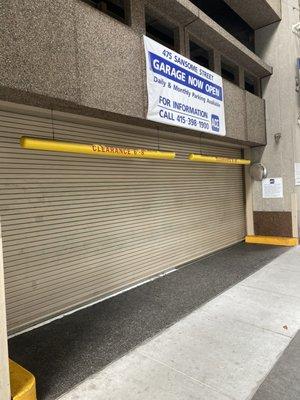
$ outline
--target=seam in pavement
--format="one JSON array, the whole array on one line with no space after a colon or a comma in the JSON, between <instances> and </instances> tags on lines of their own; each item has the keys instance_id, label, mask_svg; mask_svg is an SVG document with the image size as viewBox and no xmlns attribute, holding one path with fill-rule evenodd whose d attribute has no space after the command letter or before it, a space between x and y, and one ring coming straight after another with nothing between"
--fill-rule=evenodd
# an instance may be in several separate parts
<instances>
[{"instance_id":1,"label":"seam in pavement","mask_svg":"<svg viewBox=\"0 0 300 400\"><path fill-rule=\"evenodd\" d=\"M284 263L286 264L282 265L276 261L278 260L276 259L275 259L270 263L273 264L280 268L285 269L289 269L294 271L292 272L297 272L299 273L300 271L300 267L297 266L286 262Z\"/></svg>"},{"instance_id":2,"label":"seam in pavement","mask_svg":"<svg viewBox=\"0 0 300 400\"><path fill-rule=\"evenodd\" d=\"M251 400L255 395L263 384L277 363L283 355L286 350L295 337L297 335L298 331L291 337L291 339L286 347L280 352L272 366L268 372L259 382L259 383L256 388L253 389L249 396L246 400Z\"/></svg>"},{"instance_id":3,"label":"seam in pavement","mask_svg":"<svg viewBox=\"0 0 300 400\"><path fill-rule=\"evenodd\" d=\"M244 284L241 282L238 284L245 287L248 287L252 289L256 289L264 292L273 294L282 296L294 298L296 299L300 299L300 296L290 295L280 292L276 292L271 290L267 290L263 288L259 288L254 286Z\"/></svg>"},{"instance_id":4,"label":"seam in pavement","mask_svg":"<svg viewBox=\"0 0 300 400\"><path fill-rule=\"evenodd\" d=\"M287 334L282 333L274 331L270 329L262 327L252 323L238 319L233 317L233 320L237 321L244 324L254 327L263 331L267 331L267 332L271 333L285 337L289 339L293 338L294 337Z\"/></svg>"},{"instance_id":5,"label":"seam in pavement","mask_svg":"<svg viewBox=\"0 0 300 400\"><path fill-rule=\"evenodd\" d=\"M231 396L226 393L221 391L213 386L212 386L201 381L195 378L190 376L182 371L178 370L175 368L148 355L137 349L137 352L147 358L163 366L180 374L193 381L194 381L202 386L204 386L217 393L219 393L231 400L236 400L235 398Z\"/></svg>"},{"instance_id":6,"label":"seam in pavement","mask_svg":"<svg viewBox=\"0 0 300 400\"><path fill-rule=\"evenodd\" d=\"M138 349L146 342L134 348L127 353L118 359L108 364L104 368L97 372L91 375L87 378L80 382L68 391L60 395L57 400L63 399L67 395L82 385L83 383L88 381L94 377L96 377L102 373L112 365L118 362L124 358L129 356L135 352L139 353L140 355L161 365L168 369L172 370L199 384L200 386L204 386L217 393L219 393L228 398L228 400L236 400L236 399L212 386L209 385L188 375L187 374L172 367L158 360L147 355Z\"/></svg>"},{"instance_id":7,"label":"seam in pavement","mask_svg":"<svg viewBox=\"0 0 300 400\"><path fill-rule=\"evenodd\" d=\"M250 322L238 319L239 318L232 317L233 320L250 325L257 328L276 334L281 335L285 337L293 338L294 337L288 334L277 332L271 329L259 326L253 323L250 323ZM227 291L222 294L225 296L233 300L234 302L234 300L231 295L227 294ZM256 288L244 285L241 286L246 287L248 287L255 290ZM275 292L274 292L268 292L266 293L275 294ZM299 299L298 298L298 297L290 296L291 297ZM203 312L207 312L208 313L206 310L202 310ZM264 291L261 289L257 289L257 290ZM280 296L280 294L277 295ZM295 322L294 319L293 322ZM238 286L237 284L236 286Z\"/></svg>"},{"instance_id":8,"label":"seam in pavement","mask_svg":"<svg viewBox=\"0 0 300 400\"><path fill-rule=\"evenodd\" d=\"M280 263L276 262L271 262L271 263L266 266L272 267L270 266L274 266L278 269L277 270L284 272L283 271L289 270L291 273L295 274L300 273L300 267L299 270L296 270L297 267L290 265L281 265Z\"/></svg>"},{"instance_id":9,"label":"seam in pavement","mask_svg":"<svg viewBox=\"0 0 300 400\"><path fill-rule=\"evenodd\" d=\"M290 339L290 338L294 337L283 333L277 332L270 329L259 326L253 323L248 322L243 320L241 320L235 317L231 317L232 321L236 321L246 325L254 327L262 331L266 331L271 333L274 334L282 336ZM210 312L206 310L200 310L204 313L208 315L210 314Z\"/></svg>"}]
</instances>

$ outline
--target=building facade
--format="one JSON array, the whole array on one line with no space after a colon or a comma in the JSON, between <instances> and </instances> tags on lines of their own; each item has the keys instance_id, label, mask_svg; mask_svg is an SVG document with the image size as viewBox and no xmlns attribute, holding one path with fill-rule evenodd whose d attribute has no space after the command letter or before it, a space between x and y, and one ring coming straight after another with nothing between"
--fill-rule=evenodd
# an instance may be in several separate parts
<instances>
[{"instance_id":1,"label":"building facade","mask_svg":"<svg viewBox=\"0 0 300 400\"><path fill-rule=\"evenodd\" d=\"M8 328L10 333L15 333L68 311L86 305L202 256L244 240L246 234L255 235L298 237L300 190L295 184L295 163L300 163L298 69L299 39L292 27L299 22L299 5L297 0L258 0L246 2L238 0L167 0L163 1L125 0L60 0L44 2L11 0L0 4L2 56L0 60L0 116L1 188L0 203ZM143 34L223 77L225 105L226 137L171 126L147 120L147 98L146 69ZM135 159L96 158L84 155L26 150L19 145L22 136L78 143L101 143L114 147L139 148L176 152L176 159L171 161ZM264 163L270 178L283 178L283 195L277 198L263 198L262 182L251 179L249 167L237 165L195 164L186 159L189 153L235 158L249 158L254 163Z\"/></svg>"}]
</instances>

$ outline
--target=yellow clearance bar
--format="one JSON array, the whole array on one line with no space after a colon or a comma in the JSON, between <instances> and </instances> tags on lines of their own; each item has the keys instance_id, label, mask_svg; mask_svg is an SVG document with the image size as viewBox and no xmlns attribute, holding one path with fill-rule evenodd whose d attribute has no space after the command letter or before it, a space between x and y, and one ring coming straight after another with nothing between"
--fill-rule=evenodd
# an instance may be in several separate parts
<instances>
[{"instance_id":1,"label":"yellow clearance bar","mask_svg":"<svg viewBox=\"0 0 300 400\"><path fill-rule=\"evenodd\" d=\"M239 165L250 165L251 161L246 159L239 159L222 157L214 156L209 156L197 154L189 154L188 159L192 161L206 163L230 164Z\"/></svg>"},{"instance_id":2,"label":"yellow clearance bar","mask_svg":"<svg viewBox=\"0 0 300 400\"><path fill-rule=\"evenodd\" d=\"M151 150L126 148L109 146L101 144L85 144L52 140L44 139L40 139L22 136L20 140L21 147L25 149L36 150L41 150L58 152L77 153L101 156L116 157L151 159L159 159L172 160L176 157L176 152L170 152Z\"/></svg>"}]
</instances>

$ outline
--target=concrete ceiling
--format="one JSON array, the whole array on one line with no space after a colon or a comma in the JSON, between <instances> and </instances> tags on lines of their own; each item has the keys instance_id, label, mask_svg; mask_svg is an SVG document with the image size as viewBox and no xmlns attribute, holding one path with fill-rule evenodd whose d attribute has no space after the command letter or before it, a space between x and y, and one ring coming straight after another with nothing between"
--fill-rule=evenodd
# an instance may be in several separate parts
<instances>
[{"instance_id":1,"label":"concrete ceiling","mask_svg":"<svg viewBox=\"0 0 300 400\"><path fill-rule=\"evenodd\" d=\"M185 26L188 32L211 48L213 48L222 54L226 54L230 60L234 60L243 67L250 73L257 77L262 78L272 74L272 68L230 34L192 3L188 0L158 0L146 0L145 5L153 11L157 9L163 14L165 19L169 19ZM255 2L259 0L247 0L249 2ZM241 2L246 0L238 0Z\"/></svg>"},{"instance_id":2,"label":"concrete ceiling","mask_svg":"<svg viewBox=\"0 0 300 400\"><path fill-rule=\"evenodd\" d=\"M253 0L249 1L241 0L223 0L242 18L254 29L258 29L260 28L278 21L281 19L281 7L280 0Z\"/></svg>"}]
</instances>

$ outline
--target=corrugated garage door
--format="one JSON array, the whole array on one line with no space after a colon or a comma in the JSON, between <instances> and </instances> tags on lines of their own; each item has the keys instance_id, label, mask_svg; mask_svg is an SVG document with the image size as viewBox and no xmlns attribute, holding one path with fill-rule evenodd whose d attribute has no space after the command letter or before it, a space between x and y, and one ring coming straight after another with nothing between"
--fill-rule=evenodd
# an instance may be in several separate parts
<instances>
[{"instance_id":1,"label":"corrugated garage door","mask_svg":"<svg viewBox=\"0 0 300 400\"><path fill-rule=\"evenodd\" d=\"M92 156L22 150L19 145L20 136L25 135L52 138L52 123L51 118L2 110L0 114L1 198L0 209L2 221L8 321L11 332L81 304L85 303L150 276L241 240L244 236L245 223L242 167L193 163L185 159L188 152L199 152L199 137L190 138L172 134L159 134L160 150L177 151L177 159L173 161L98 158ZM57 113L54 122L55 139L133 147L158 148L158 132L130 127L111 128L111 123L94 122L90 119L81 118L80 124L62 114L60 121ZM240 150L206 145L200 148L208 153L240 158Z\"/></svg>"}]
</instances>

